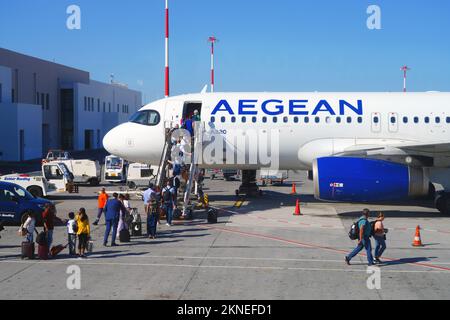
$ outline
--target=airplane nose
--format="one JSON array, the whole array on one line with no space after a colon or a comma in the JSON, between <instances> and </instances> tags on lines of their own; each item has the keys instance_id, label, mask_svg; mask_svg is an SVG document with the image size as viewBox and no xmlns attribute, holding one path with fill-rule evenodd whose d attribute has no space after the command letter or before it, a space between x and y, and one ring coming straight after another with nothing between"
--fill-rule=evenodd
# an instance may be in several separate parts
<instances>
[{"instance_id":1,"label":"airplane nose","mask_svg":"<svg viewBox=\"0 0 450 320\"><path fill-rule=\"evenodd\" d=\"M112 129L107 133L103 139L103 146L110 154L114 154L118 151L117 148L117 129Z\"/></svg>"}]
</instances>

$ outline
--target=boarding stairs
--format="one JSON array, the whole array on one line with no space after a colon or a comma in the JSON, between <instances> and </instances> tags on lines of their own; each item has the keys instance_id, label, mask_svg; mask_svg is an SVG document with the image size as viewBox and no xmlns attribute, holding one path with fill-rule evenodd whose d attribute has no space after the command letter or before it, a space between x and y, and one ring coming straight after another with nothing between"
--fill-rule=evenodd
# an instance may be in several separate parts
<instances>
[{"instance_id":1,"label":"boarding stairs","mask_svg":"<svg viewBox=\"0 0 450 320\"><path fill-rule=\"evenodd\" d=\"M205 129L205 126L203 122L196 122L196 125L199 126L194 132L194 136L192 140L193 142L191 156L191 162L189 172L189 177L187 182L184 196L183 211L183 217L189 216L189 212L192 212L194 207L191 203L191 193L196 173L198 169L197 165L198 165L201 153L202 148L201 146L202 136Z\"/></svg>"}]
</instances>

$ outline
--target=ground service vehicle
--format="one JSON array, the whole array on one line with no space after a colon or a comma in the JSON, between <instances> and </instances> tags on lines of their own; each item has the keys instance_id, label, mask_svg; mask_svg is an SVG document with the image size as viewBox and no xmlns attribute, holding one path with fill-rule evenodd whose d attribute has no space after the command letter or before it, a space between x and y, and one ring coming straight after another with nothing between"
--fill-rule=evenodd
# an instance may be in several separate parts
<instances>
[{"instance_id":1,"label":"ground service vehicle","mask_svg":"<svg viewBox=\"0 0 450 320\"><path fill-rule=\"evenodd\" d=\"M127 181L127 186L131 189L135 189L141 187L147 187L151 181L155 180L156 176L155 175L158 171L158 166L150 166L146 164L136 163L132 163L128 166Z\"/></svg>"},{"instance_id":2,"label":"ground service vehicle","mask_svg":"<svg viewBox=\"0 0 450 320\"><path fill-rule=\"evenodd\" d=\"M43 160L43 163L64 163L72 174L74 175L74 183L88 183L94 186L99 184L101 179L101 167L98 161L94 161L86 159L73 159L69 152L61 150L52 150L48 152L46 159Z\"/></svg>"},{"instance_id":3,"label":"ground service vehicle","mask_svg":"<svg viewBox=\"0 0 450 320\"><path fill-rule=\"evenodd\" d=\"M73 176L64 163L59 163L54 162L50 163L44 163L42 166L42 176L34 176L26 174L14 174L2 176L0 177L0 181L2 181L16 184L22 187L37 198L45 197L56 194L65 192L74 193L78 193L78 187L73 184Z\"/></svg>"},{"instance_id":4,"label":"ground service vehicle","mask_svg":"<svg viewBox=\"0 0 450 320\"><path fill-rule=\"evenodd\" d=\"M105 158L104 180L108 182L126 182L127 178L127 169L128 165L125 160L119 157L113 156L115 155L110 155Z\"/></svg>"},{"instance_id":5,"label":"ground service vehicle","mask_svg":"<svg viewBox=\"0 0 450 320\"><path fill-rule=\"evenodd\" d=\"M286 170L277 170L261 169L260 172L260 180L263 186L264 185L281 185L285 182L284 181L288 179L288 171Z\"/></svg>"}]
</instances>

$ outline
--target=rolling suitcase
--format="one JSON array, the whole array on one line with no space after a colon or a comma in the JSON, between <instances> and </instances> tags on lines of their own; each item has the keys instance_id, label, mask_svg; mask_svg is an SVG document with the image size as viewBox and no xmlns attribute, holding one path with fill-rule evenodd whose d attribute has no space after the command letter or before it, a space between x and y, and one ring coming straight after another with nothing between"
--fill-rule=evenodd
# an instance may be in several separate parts
<instances>
[{"instance_id":1,"label":"rolling suitcase","mask_svg":"<svg viewBox=\"0 0 450 320\"><path fill-rule=\"evenodd\" d=\"M47 245L38 245L38 255L39 259L44 260L48 260L49 256L49 249Z\"/></svg>"},{"instance_id":2,"label":"rolling suitcase","mask_svg":"<svg viewBox=\"0 0 450 320\"><path fill-rule=\"evenodd\" d=\"M131 227L131 236L135 237L142 236L142 222L132 222Z\"/></svg>"},{"instance_id":3,"label":"rolling suitcase","mask_svg":"<svg viewBox=\"0 0 450 320\"><path fill-rule=\"evenodd\" d=\"M130 241L130 234L128 230L126 229L122 229L119 233L119 238L120 242L125 243L131 242Z\"/></svg>"},{"instance_id":4,"label":"rolling suitcase","mask_svg":"<svg viewBox=\"0 0 450 320\"><path fill-rule=\"evenodd\" d=\"M26 242L22 242L21 249L21 258L22 260L26 258L30 260L33 260L35 257L35 247L34 243Z\"/></svg>"}]
</instances>

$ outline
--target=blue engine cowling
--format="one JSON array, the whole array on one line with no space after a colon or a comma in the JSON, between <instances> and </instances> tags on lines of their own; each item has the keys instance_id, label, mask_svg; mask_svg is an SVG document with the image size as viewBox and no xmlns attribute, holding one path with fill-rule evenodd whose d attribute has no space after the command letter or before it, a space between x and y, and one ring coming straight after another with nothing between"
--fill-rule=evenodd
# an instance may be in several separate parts
<instances>
[{"instance_id":1,"label":"blue engine cowling","mask_svg":"<svg viewBox=\"0 0 450 320\"><path fill-rule=\"evenodd\" d=\"M363 202L376 202L402 200L412 197L427 196L429 188L429 180L424 170L420 168L414 168L404 165L387 161L363 158L341 157L327 157L316 159L313 163L313 175L316 199L328 201Z\"/></svg>"}]
</instances>

